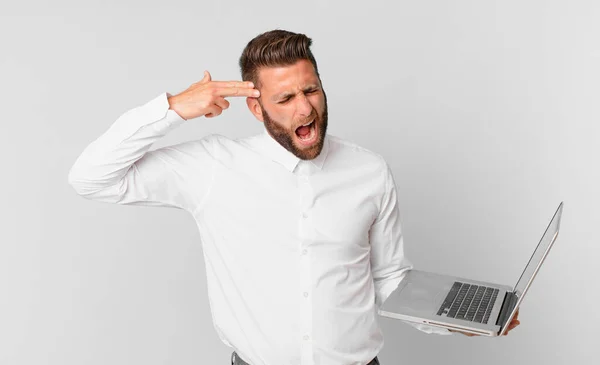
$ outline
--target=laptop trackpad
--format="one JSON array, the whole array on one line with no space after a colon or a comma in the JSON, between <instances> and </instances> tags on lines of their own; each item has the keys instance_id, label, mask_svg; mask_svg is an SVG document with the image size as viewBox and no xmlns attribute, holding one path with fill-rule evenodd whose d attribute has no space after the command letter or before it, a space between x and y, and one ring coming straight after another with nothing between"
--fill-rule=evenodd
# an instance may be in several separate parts
<instances>
[{"instance_id":1,"label":"laptop trackpad","mask_svg":"<svg viewBox=\"0 0 600 365\"><path fill-rule=\"evenodd\" d=\"M416 283L409 283L401 290L400 297L400 306L403 310L414 311L429 313L438 311L440 306L448 292L449 288L438 281L437 283L431 283L431 285L422 282Z\"/></svg>"}]
</instances>

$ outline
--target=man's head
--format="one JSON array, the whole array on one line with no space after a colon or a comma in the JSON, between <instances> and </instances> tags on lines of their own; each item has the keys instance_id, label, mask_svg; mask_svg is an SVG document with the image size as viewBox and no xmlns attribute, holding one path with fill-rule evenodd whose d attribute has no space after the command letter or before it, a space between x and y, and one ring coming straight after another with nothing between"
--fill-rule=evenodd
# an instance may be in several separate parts
<instances>
[{"instance_id":1,"label":"man's head","mask_svg":"<svg viewBox=\"0 0 600 365\"><path fill-rule=\"evenodd\" d=\"M252 81L261 94L259 98L247 98L247 106L259 121L263 122L268 133L286 149L301 159L310 160L318 156L322 149L327 128L327 98L321 83L316 61L310 49L312 40L305 35L282 30L273 30L257 36L248 43L240 57L239 64L243 81ZM298 128L314 120L308 128ZM300 136L307 131L306 141Z\"/></svg>"}]
</instances>

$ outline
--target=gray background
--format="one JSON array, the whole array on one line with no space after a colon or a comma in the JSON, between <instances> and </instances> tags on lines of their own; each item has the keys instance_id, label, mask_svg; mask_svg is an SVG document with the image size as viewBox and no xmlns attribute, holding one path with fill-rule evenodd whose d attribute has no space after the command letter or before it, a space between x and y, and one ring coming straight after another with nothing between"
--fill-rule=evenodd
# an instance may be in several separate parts
<instances>
[{"instance_id":1,"label":"gray background","mask_svg":"<svg viewBox=\"0 0 600 365\"><path fill-rule=\"evenodd\" d=\"M276 27L305 33L314 39L314 50L329 99L330 132L382 154L392 166L397 182L407 253L418 268L514 285L560 200L565 202L561 234L521 308L521 326L502 339L426 335L399 321L381 318L386 344L379 358L383 365L487 360L491 365L509 362L545 364L590 363L599 353L598 271L599 176L600 6L597 1L370 1L339 4L332 1L98 1L4 2L0 7L2 134L2 228L0 232L0 364L146 364L228 364L231 350L220 343L210 320L200 239L191 217L181 210L96 204L76 195L67 182L68 170L86 145L103 133L120 114L166 91L176 94L200 79L206 69L218 80L240 79L237 61L245 44L257 34ZM190 120L154 145L152 149L216 132L236 138L260 132L263 127L247 110L244 99L230 99L232 107L217 118Z\"/></svg>"}]
</instances>

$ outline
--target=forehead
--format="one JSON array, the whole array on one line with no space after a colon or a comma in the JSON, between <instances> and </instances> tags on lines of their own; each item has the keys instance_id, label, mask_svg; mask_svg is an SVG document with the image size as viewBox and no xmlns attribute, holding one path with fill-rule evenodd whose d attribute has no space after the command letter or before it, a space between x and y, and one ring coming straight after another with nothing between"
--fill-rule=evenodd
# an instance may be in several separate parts
<instances>
[{"instance_id":1,"label":"forehead","mask_svg":"<svg viewBox=\"0 0 600 365\"><path fill-rule=\"evenodd\" d=\"M259 70L259 75L262 87L261 94L267 94L271 95L289 92L294 92L309 86L319 86L319 80L311 62L307 60L298 60L294 65L271 67L264 67Z\"/></svg>"}]
</instances>

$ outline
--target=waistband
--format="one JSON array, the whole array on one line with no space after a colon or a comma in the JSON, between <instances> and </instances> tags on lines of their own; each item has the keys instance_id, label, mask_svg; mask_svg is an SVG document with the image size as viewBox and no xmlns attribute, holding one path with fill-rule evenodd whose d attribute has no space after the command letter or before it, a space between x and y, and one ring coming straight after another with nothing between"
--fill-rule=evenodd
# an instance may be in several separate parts
<instances>
[{"instance_id":1,"label":"waistband","mask_svg":"<svg viewBox=\"0 0 600 365\"><path fill-rule=\"evenodd\" d=\"M235 351L233 351L231 357L231 365L251 365L246 362L240 357L238 355ZM377 356L367 364L365 365L380 365L378 358L377 359Z\"/></svg>"}]
</instances>

